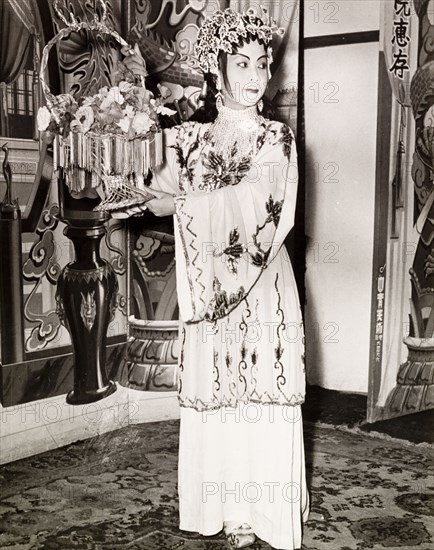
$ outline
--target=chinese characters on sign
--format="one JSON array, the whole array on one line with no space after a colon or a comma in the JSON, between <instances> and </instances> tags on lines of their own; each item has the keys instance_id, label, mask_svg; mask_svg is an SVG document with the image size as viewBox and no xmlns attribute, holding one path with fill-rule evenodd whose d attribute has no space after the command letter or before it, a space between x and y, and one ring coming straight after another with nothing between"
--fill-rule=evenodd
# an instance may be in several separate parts
<instances>
[{"instance_id":1,"label":"chinese characters on sign","mask_svg":"<svg viewBox=\"0 0 434 550\"><path fill-rule=\"evenodd\" d=\"M394 0L394 30L392 39L393 49L393 61L392 65L388 70L393 73L397 77L403 80L405 71L409 71L408 58L409 60L408 50L410 39L409 33L410 13L410 0Z\"/></svg>"},{"instance_id":2,"label":"chinese characters on sign","mask_svg":"<svg viewBox=\"0 0 434 550\"><path fill-rule=\"evenodd\" d=\"M377 277L377 299L376 320L375 339L376 343L375 348L375 359L376 363L381 363L382 347L383 340L384 308L384 303L385 295L384 291L385 283L385 278L384 274ZM380 273L384 273L384 267L380 269Z\"/></svg>"}]
</instances>

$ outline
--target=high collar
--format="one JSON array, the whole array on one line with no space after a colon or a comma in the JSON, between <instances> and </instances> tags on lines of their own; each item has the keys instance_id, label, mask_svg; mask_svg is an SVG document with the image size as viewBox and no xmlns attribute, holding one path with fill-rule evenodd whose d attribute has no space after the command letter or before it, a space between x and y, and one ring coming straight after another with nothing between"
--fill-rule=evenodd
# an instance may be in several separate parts
<instances>
[{"instance_id":1,"label":"high collar","mask_svg":"<svg viewBox=\"0 0 434 550\"><path fill-rule=\"evenodd\" d=\"M216 121L221 122L234 122L255 121L260 123L262 119L261 115L258 112L257 107L255 104L254 106L239 110L233 109L227 106L221 106L218 113Z\"/></svg>"}]
</instances>

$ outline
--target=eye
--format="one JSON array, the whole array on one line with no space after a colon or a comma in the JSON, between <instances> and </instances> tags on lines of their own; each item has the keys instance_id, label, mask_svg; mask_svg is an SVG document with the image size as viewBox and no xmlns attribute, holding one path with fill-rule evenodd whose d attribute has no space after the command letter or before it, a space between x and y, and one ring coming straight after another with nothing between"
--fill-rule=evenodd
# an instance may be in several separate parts
<instances>
[{"instance_id":1,"label":"eye","mask_svg":"<svg viewBox=\"0 0 434 550\"><path fill-rule=\"evenodd\" d=\"M259 65L259 69L263 70L267 68L267 63L263 62L265 63L262 63Z\"/></svg>"},{"instance_id":2,"label":"eye","mask_svg":"<svg viewBox=\"0 0 434 550\"><path fill-rule=\"evenodd\" d=\"M247 63L244 61L241 62L240 63L239 61L238 66L242 68L246 68L247 67Z\"/></svg>"}]
</instances>

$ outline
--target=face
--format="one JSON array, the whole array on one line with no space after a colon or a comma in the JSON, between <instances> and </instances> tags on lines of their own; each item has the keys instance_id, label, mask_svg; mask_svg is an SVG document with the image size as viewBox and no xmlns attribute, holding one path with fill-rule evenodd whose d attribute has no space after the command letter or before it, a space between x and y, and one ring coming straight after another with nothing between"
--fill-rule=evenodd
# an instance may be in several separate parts
<instances>
[{"instance_id":1,"label":"face","mask_svg":"<svg viewBox=\"0 0 434 550\"><path fill-rule=\"evenodd\" d=\"M222 79L222 92L226 106L236 109L242 109L256 105L263 96L269 79L268 74L268 61L265 47L256 41L252 41L250 44L246 44L238 49L236 53L227 56L227 64L226 71L223 70Z\"/></svg>"}]
</instances>

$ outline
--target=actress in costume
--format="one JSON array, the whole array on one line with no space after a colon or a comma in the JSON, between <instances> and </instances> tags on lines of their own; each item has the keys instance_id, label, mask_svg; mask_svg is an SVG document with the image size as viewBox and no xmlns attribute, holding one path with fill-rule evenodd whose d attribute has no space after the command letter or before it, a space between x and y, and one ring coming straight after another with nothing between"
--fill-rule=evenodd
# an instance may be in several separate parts
<instances>
[{"instance_id":1,"label":"actress in costume","mask_svg":"<svg viewBox=\"0 0 434 550\"><path fill-rule=\"evenodd\" d=\"M304 340L299 300L291 264L283 242L293 226L297 187L297 158L293 133L285 124L269 120L262 115L262 99L270 76L271 40L274 33L281 33L264 9L240 14L228 9L206 19L199 32L196 53L216 107L216 117L211 123L187 122L165 131L165 165L155 171L150 190L156 197L143 206L158 216L175 215L177 289L181 320L179 366L180 439L178 476L180 529L212 536L224 529L231 546L239 548L250 545L258 537L277 549L301 549L302 527L308 516L309 501L306 485L301 410L305 395ZM141 58L135 53L126 62L138 75L141 70Z\"/></svg>"}]
</instances>

